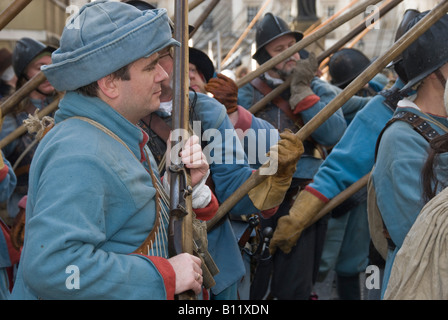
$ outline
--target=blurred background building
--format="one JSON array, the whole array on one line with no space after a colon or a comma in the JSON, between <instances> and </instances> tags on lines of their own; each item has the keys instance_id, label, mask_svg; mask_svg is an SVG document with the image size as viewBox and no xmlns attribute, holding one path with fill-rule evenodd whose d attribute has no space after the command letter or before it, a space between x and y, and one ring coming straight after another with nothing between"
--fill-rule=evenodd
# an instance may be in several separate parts
<instances>
[{"instance_id":1,"label":"blurred background building","mask_svg":"<svg viewBox=\"0 0 448 320\"><path fill-rule=\"evenodd\" d=\"M349 9L365 0L210 0L190 0L188 4L196 6L189 13L189 23L194 25L203 20L190 41L190 45L202 50L211 57L218 71L228 68L233 69L239 65L245 65L251 70L257 67L251 56L255 49L255 37L256 21L260 21L266 12L271 12L279 16L289 23L292 29L304 32L308 32L335 14ZM0 32L0 48L5 47L12 49L17 40L26 36L57 46L59 38L67 18L75 13L87 0L33 0L21 13ZM436 0L404 0L386 15L360 39L353 43L353 47L362 51L371 59L379 56L393 44L396 27L399 23L405 10L411 8L422 11L431 9L440 1ZM372 11L368 11L353 19L331 32L307 49L318 53L333 44L363 20ZM166 8L171 17L174 13L174 0L146 1L158 7ZM205 10L216 1L217 4L205 20L201 19ZM14 0L1 0L0 5L0 12L8 7ZM375 7L380 7L386 0L379 2ZM233 55L228 55L230 50L234 50ZM236 42L241 42L235 49ZM249 30L248 25L253 25Z\"/></svg>"}]
</instances>

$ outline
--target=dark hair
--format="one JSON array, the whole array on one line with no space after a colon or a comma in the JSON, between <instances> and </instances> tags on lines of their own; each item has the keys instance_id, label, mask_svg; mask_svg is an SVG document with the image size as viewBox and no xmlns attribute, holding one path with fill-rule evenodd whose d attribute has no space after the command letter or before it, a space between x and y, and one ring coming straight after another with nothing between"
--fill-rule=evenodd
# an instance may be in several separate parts
<instances>
[{"instance_id":1,"label":"dark hair","mask_svg":"<svg viewBox=\"0 0 448 320\"><path fill-rule=\"evenodd\" d=\"M89 84L79 88L75 90L77 92L86 96L93 97L97 97L99 87L97 81L96 81ZM126 81L130 80L130 76L129 69L131 64L129 64L125 66L110 74L114 79L118 79L121 80Z\"/></svg>"},{"instance_id":2,"label":"dark hair","mask_svg":"<svg viewBox=\"0 0 448 320\"><path fill-rule=\"evenodd\" d=\"M427 159L422 169L421 176L422 182L423 198L425 202L429 201L436 195L438 187L440 183L445 183L445 181L439 181L435 173L435 169L437 162L438 155L442 153L448 152L448 134L444 134L433 139L430 143L430 148Z\"/></svg>"}]
</instances>

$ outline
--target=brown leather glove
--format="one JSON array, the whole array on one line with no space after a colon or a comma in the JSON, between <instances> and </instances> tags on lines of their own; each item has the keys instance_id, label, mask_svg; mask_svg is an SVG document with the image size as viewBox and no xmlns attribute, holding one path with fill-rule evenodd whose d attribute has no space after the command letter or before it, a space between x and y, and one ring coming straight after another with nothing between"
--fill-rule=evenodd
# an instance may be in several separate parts
<instances>
[{"instance_id":1,"label":"brown leather glove","mask_svg":"<svg viewBox=\"0 0 448 320\"><path fill-rule=\"evenodd\" d=\"M293 111L296 108L297 104L307 97L314 94L310 86L311 82L316 74L318 67L317 60L314 53L310 53L308 59L302 59L297 61L296 66L293 71L291 85L290 84L291 96L289 102Z\"/></svg>"},{"instance_id":2,"label":"brown leather glove","mask_svg":"<svg viewBox=\"0 0 448 320\"><path fill-rule=\"evenodd\" d=\"M284 253L289 253L294 245L295 246L302 232L325 205L325 202L306 190L302 190L299 194L290 210L288 215L279 218L273 237L270 243L270 250L271 254L275 253L278 246Z\"/></svg>"},{"instance_id":3,"label":"brown leather glove","mask_svg":"<svg viewBox=\"0 0 448 320\"><path fill-rule=\"evenodd\" d=\"M299 138L288 129L280 134L281 138L277 144L271 147L269 153L270 161L266 163L259 169L260 174L270 174L268 178L257 186L248 192L248 196L252 201L255 207L261 211L270 209L280 205L283 200L287 190L289 189L293 175L296 169L296 165L304 151L303 145Z\"/></svg>"},{"instance_id":4,"label":"brown leather glove","mask_svg":"<svg viewBox=\"0 0 448 320\"><path fill-rule=\"evenodd\" d=\"M213 94L215 99L217 100L225 106L228 114L232 113L236 111L238 107L237 103L238 95L238 88L235 82L221 73L217 75L217 78L213 78L205 85L205 89L209 92Z\"/></svg>"}]
</instances>

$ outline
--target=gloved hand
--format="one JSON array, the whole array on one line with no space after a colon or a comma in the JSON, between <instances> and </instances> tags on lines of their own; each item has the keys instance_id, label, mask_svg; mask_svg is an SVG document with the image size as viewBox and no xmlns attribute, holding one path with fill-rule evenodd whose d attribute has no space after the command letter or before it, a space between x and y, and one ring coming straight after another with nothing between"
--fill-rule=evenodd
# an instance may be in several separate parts
<instances>
[{"instance_id":1,"label":"gloved hand","mask_svg":"<svg viewBox=\"0 0 448 320\"><path fill-rule=\"evenodd\" d=\"M280 134L280 139L277 145L272 146L269 152L270 161L264 164L260 169L260 174L273 173L264 181L248 192L248 196L252 201L255 207L261 211L270 209L280 205L283 200L287 190L289 189L293 175L296 169L296 165L304 151L303 144L296 135L287 129ZM277 170L273 172L270 170Z\"/></svg>"},{"instance_id":2,"label":"gloved hand","mask_svg":"<svg viewBox=\"0 0 448 320\"><path fill-rule=\"evenodd\" d=\"M314 53L310 52L308 59L304 59L298 60L292 74L292 79L290 87L291 95L289 102L293 111L299 103L307 97L311 95L315 95L310 86L312 80L317 72L318 66L317 60Z\"/></svg>"},{"instance_id":3,"label":"gloved hand","mask_svg":"<svg viewBox=\"0 0 448 320\"><path fill-rule=\"evenodd\" d=\"M306 190L302 190L299 194L290 210L288 215L279 218L273 237L270 243L270 250L271 254L275 253L278 246L284 253L289 253L294 245L296 244L303 230L326 204L325 202Z\"/></svg>"},{"instance_id":4,"label":"gloved hand","mask_svg":"<svg viewBox=\"0 0 448 320\"><path fill-rule=\"evenodd\" d=\"M225 106L228 114L232 113L237 111L238 88L235 82L221 73L217 75L217 78L213 78L205 85L205 89L209 92L213 94L215 99L217 100Z\"/></svg>"}]
</instances>

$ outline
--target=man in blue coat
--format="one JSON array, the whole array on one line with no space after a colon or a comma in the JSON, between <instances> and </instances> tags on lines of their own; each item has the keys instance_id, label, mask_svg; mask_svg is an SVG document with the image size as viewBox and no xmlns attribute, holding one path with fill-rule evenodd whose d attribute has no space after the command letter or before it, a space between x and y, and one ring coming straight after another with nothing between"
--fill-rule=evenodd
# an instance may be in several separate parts
<instances>
[{"instance_id":1,"label":"man in blue coat","mask_svg":"<svg viewBox=\"0 0 448 320\"><path fill-rule=\"evenodd\" d=\"M316 75L318 66L314 54L309 54L308 58L304 59L297 53L239 89L238 96L238 104L248 109L290 76L292 76L292 82L290 88L254 115L269 122L280 131L287 128L295 132L320 111L339 93L340 89L320 79ZM274 266L272 276L271 297L281 299L306 299L310 297L321 251L322 243L326 228L326 220L324 219L309 228L298 246L294 247L294 252L288 253L278 252L273 256ZM305 151L301 158L293 175L293 181L284 202L275 216L270 219L262 220L262 225L276 228L278 218L287 213L295 196L304 186L310 182L327 153L327 148L333 147L342 136L347 125L345 116L355 113L367 103L368 99L358 97L346 103L345 107L346 115L340 109L312 133L310 138L304 142ZM258 26L256 36L257 50L253 57L260 65L292 46L304 36L300 33L290 30L285 21L268 12Z\"/></svg>"},{"instance_id":2,"label":"man in blue coat","mask_svg":"<svg viewBox=\"0 0 448 320\"><path fill-rule=\"evenodd\" d=\"M204 149L208 151L211 175L209 181L220 203L224 201L243 183L251 176L253 172L244 150L240 143L231 121L223 104L205 94L204 85L214 76L214 66L208 57L198 49L189 48L190 66L190 81L190 100L192 113L193 128L199 128L197 134L202 137ZM244 277L245 270L236 238L228 218L223 218L208 234L208 248L220 271L215 277L216 285L210 289L210 299L238 299L237 284ZM292 156L293 161L289 165L282 161L286 179L280 178L276 181L285 180L271 188L262 190L256 189L245 195L229 212L237 216L256 213L265 209L274 209L281 202L290 182L289 166L294 168L297 160L300 155L300 147L289 143L281 148ZM166 127L170 128L172 108L172 90L170 80L162 88L161 108L154 113L141 119L139 125L153 138L148 143L156 158L161 161L166 148ZM161 64L170 76L173 70L172 53L166 50L161 52ZM300 142L290 134L290 141ZM278 142L278 134L275 129L275 142ZM280 171L271 178L280 177ZM265 152L266 146L263 146L263 156ZM195 92L194 88L200 91ZM281 143L285 143L285 138Z\"/></svg>"},{"instance_id":3,"label":"man in blue coat","mask_svg":"<svg viewBox=\"0 0 448 320\"><path fill-rule=\"evenodd\" d=\"M159 63L159 52L166 47L180 44L172 38L166 9L141 11L129 5L113 1L96 1L86 5L69 21L62 34L60 47L52 54L52 64L41 69L57 90L66 92L55 116L55 126L42 139L34 157L30 172L24 243L12 299L173 299L174 295L191 289L197 294L201 292L202 272L200 259L186 252L169 258L166 249L167 219L164 215L166 209L160 195L161 185L154 158L146 147L148 136L136 125L140 119L159 108L161 84L168 76ZM200 183L209 170L197 139L193 136L187 142L180 155L185 165L190 168L194 200L197 196L210 199L209 207L213 202L213 194ZM143 253L137 250L144 242L148 249Z\"/></svg>"},{"instance_id":4,"label":"man in blue coat","mask_svg":"<svg viewBox=\"0 0 448 320\"><path fill-rule=\"evenodd\" d=\"M388 284L391 269L396 255L408 233L427 200L423 197L422 176L422 169L427 158L431 140L435 137L448 132L447 113L444 102L444 94L448 71L448 16L444 15L422 35L411 44L403 53L403 64L408 78L408 82L402 91L415 89L415 95L400 101L392 119L380 137L377 157L372 175L372 180L376 197L376 204L385 228L384 233L388 241L387 255L383 283L381 288L383 296ZM447 181L446 172L442 164L436 171L437 181ZM407 31L417 24L429 11L418 14L407 26ZM445 187L443 183L436 186L438 192Z\"/></svg>"}]
</instances>

